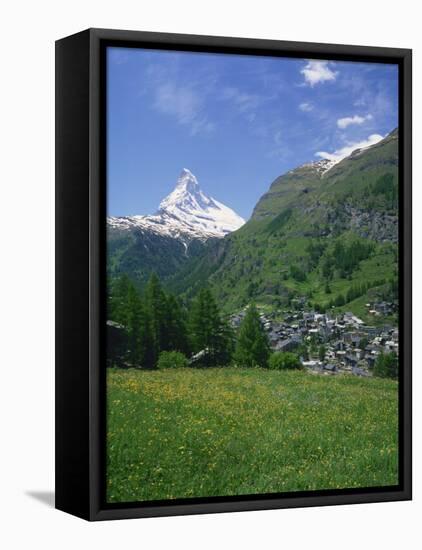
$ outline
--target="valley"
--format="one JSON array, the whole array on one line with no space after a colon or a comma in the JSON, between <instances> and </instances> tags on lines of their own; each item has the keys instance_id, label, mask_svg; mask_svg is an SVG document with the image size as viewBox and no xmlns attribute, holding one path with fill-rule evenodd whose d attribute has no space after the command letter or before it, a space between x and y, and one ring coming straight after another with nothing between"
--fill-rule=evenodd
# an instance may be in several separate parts
<instances>
[{"instance_id":1,"label":"valley","mask_svg":"<svg viewBox=\"0 0 422 550\"><path fill-rule=\"evenodd\" d=\"M157 274L167 292L176 296L185 310L202 288L209 288L223 316L236 332L251 302L256 304L273 350L287 350L297 352L306 367L325 373L352 372L361 376L371 375L376 358L383 353L398 353L398 170L398 138L395 130L380 142L364 150L359 150L337 163L325 160L305 164L277 178L255 206L252 216L246 223L235 212L203 193L193 173L184 168L173 192L161 202L158 212L152 216L134 216L130 218L110 218L108 222L108 274L111 282L124 273L141 293L152 273Z\"/></svg>"},{"instance_id":2,"label":"valley","mask_svg":"<svg viewBox=\"0 0 422 550\"><path fill-rule=\"evenodd\" d=\"M107 161L107 315L104 328L106 351L103 368L107 394L106 500L112 504L143 502L158 505L174 499L238 499L249 495L281 496L390 491L402 482L400 417L403 381L400 278L402 274L400 205L402 198L399 164L402 146L399 142L399 74L394 64L257 55L225 55L203 52L145 52L145 57L130 50L131 63L115 63L110 89Z\"/></svg>"}]
</instances>

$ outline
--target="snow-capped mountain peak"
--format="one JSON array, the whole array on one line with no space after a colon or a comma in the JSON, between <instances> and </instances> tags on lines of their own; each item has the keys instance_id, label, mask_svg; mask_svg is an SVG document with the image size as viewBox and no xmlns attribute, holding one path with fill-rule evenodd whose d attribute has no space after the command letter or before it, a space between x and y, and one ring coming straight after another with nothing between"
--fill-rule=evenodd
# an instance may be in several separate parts
<instances>
[{"instance_id":1,"label":"snow-capped mountain peak","mask_svg":"<svg viewBox=\"0 0 422 550\"><path fill-rule=\"evenodd\" d=\"M152 230L153 232L177 238L181 238L185 241L197 238L204 240L210 237L222 237L240 227L246 222L231 209L218 201L207 195L202 191L196 178L189 169L184 168L181 173L172 192L161 201L157 214L150 216L135 216L120 218L111 217L108 221L111 226L126 229L133 227Z\"/></svg>"},{"instance_id":2,"label":"snow-capped mountain peak","mask_svg":"<svg viewBox=\"0 0 422 550\"><path fill-rule=\"evenodd\" d=\"M183 168L179 177L175 188L185 188L192 191L199 186L197 179L191 171L187 168Z\"/></svg>"},{"instance_id":3,"label":"snow-capped mountain peak","mask_svg":"<svg viewBox=\"0 0 422 550\"><path fill-rule=\"evenodd\" d=\"M206 210L215 205L215 201L203 193L196 178L188 169L184 168L181 173L174 189L167 197L162 200L159 207L159 211L166 211L178 216L183 212L186 214L202 210Z\"/></svg>"}]
</instances>

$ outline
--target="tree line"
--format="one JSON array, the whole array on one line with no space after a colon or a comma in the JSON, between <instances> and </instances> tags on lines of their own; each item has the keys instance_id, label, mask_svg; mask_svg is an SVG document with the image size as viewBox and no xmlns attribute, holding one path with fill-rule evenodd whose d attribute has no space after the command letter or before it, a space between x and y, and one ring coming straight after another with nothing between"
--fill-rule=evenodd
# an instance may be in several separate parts
<instances>
[{"instance_id":1,"label":"tree line","mask_svg":"<svg viewBox=\"0 0 422 550\"><path fill-rule=\"evenodd\" d=\"M296 353L271 351L267 334L262 324L258 310L254 303L250 304L236 334L229 323L222 315L211 291L206 287L201 289L189 303L185 303L163 288L157 276L152 274L143 292L139 292L128 276L124 275L110 282L107 310L107 318L117 324L119 332L124 332L124 347L120 357L126 366L149 368L163 368L193 365L206 367L215 366L226 366L232 364L244 367L261 367L273 369L301 369L302 365L299 356L308 357L307 346L302 346ZM398 364L396 354L382 354L378 357L374 370L374 374L381 377L398 378ZM311 351L318 354L320 361L325 361L326 349L322 343L317 349L316 342L311 342ZM108 363L113 366L118 363L116 349L108 349Z\"/></svg>"},{"instance_id":2,"label":"tree line","mask_svg":"<svg viewBox=\"0 0 422 550\"><path fill-rule=\"evenodd\" d=\"M249 306L237 334L221 313L212 293L208 287L202 288L192 300L187 304L165 290L156 275L152 274L143 292L139 292L130 279L125 275L110 282L107 317L119 325L126 336L124 359L128 365L146 368L157 367L161 354L171 352L178 352L197 364L204 366L223 366L235 362L243 366L252 367L257 366L268 367L271 353L268 337L262 325L257 308L254 304ZM163 361L168 361L168 356Z\"/></svg>"}]
</instances>

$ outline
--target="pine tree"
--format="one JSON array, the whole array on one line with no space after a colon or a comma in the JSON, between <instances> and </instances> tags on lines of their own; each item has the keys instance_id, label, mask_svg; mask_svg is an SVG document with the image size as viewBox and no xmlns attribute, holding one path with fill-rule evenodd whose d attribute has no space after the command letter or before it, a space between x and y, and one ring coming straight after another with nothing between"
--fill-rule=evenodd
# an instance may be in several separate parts
<instances>
[{"instance_id":1,"label":"pine tree","mask_svg":"<svg viewBox=\"0 0 422 550\"><path fill-rule=\"evenodd\" d=\"M270 354L269 342L259 317L258 309L252 303L249 307L240 327L235 352L235 359L239 366L246 367L253 367L258 366L263 367L267 367Z\"/></svg>"},{"instance_id":2,"label":"pine tree","mask_svg":"<svg viewBox=\"0 0 422 550\"><path fill-rule=\"evenodd\" d=\"M128 276L123 274L121 277L110 282L108 286L109 290L107 313L107 318L123 325L126 326L128 322L128 296L129 290L133 285Z\"/></svg>"},{"instance_id":3,"label":"pine tree","mask_svg":"<svg viewBox=\"0 0 422 550\"><path fill-rule=\"evenodd\" d=\"M228 321L222 320L220 330L222 339L220 348L219 352L220 364L224 365L228 365L232 360L233 355L235 350L236 338L235 333L233 328Z\"/></svg>"},{"instance_id":4,"label":"pine tree","mask_svg":"<svg viewBox=\"0 0 422 550\"><path fill-rule=\"evenodd\" d=\"M207 308L207 299L208 297L206 289L201 289L193 301L191 307L189 324L190 326L190 333L191 345L194 353L201 351L208 347L210 342L211 324L210 315Z\"/></svg>"},{"instance_id":5,"label":"pine tree","mask_svg":"<svg viewBox=\"0 0 422 550\"><path fill-rule=\"evenodd\" d=\"M166 319L164 308L153 309L159 304L166 304L165 298L158 281L154 281L151 289L150 300L141 296L128 276L124 275L109 284L110 290L107 315L108 318L122 325L127 336L127 358L132 365L148 368L155 367L159 353L158 338L154 323L159 316L161 320ZM158 310L160 314L153 317L152 312ZM162 320L159 327L162 329Z\"/></svg>"},{"instance_id":6,"label":"pine tree","mask_svg":"<svg viewBox=\"0 0 422 550\"><path fill-rule=\"evenodd\" d=\"M158 277L153 273L148 282L145 291L145 302L146 310L150 320L152 333L155 347L155 354L158 358L159 352L164 350L168 351L168 325L167 304L167 300Z\"/></svg>"},{"instance_id":7,"label":"pine tree","mask_svg":"<svg viewBox=\"0 0 422 550\"><path fill-rule=\"evenodd\" d=\"M143 300L133 284L129 280L125 299L124 316L124 325L128 338L128 359L132 365L148 368L154 367L158 357L157 347L154 334L152 330L152 324L148 309L144 300Z\"/></svg>"},{"instance_id":8,"label":"pine tree","mask_svg":"<svg viewBox=\"0 0 422 550\"><path fill-rule=\"evenodd\" d=\"M142 359L142 346L141 339L142 317L142 310L140 297L133 284L130 284L127 291L126 314L126 326L129 338L129 360L132 365L137 366L139 365Z\"/></svg>"},{"instance_id":9,"label":"pine tree","mask_svg":"<svg viewBox=\"0 0 422 550\"><path fill-rule=\"evenodd\" d=\"M152 328L151 318L147 307L145 301L141 302L140 315L140 341L141 365L146 368L152 368L156 366L158 358L157 346Z\"/></svg>"},{"instance_id":10,"label":"pine tree","mask_svg":"<svg viewBox=\"0 0 422 550\"><path fill-rule=\"evenodd\" d=\"M374 368L374 375L383 378L387 378L398 379L398 358L396 352L391 352L387 353L381 352L379 356L377 357Z\"/></svg>"},{"instance_id":11,"label":"pine tree","mask_svg":"<svg viewBox=\"0 0 422 550\"><path fill-rule=\"evenodd\" d=\"M229 328L222 320L216 303L209 289L204 287L199 292L192 304L189 323L192 351L195 353L206 350L206 354L204 358L204 362L207 366L212 365L220 365L225 364L230 361L231 355L231 336Z\"/></svg>"},{"instance_id":12,"label":"pine tree","mask_svg":"<svg viewBox=\"0 0 422 550\"><path fill-rule=\"evenodd\" d=\"M322 262L322 269L321 267L323 277L327 280L327 282L333 278L332 258L330 255L326 255L323 261Z\"/></svg>"},{"instance_id":13,"label":"pine tree","mask_svg":"<svg viewBox=\"0 0 422 550\"><path fill-rule=\"evenodd\" d=\"M189 344L187 335L186 314L183 308L175 296L169 294L167 297L167 325L168 343L167 347L172 351L178 351L184 353L186 356L189 352Z\"/></svg>"}]
</instances>

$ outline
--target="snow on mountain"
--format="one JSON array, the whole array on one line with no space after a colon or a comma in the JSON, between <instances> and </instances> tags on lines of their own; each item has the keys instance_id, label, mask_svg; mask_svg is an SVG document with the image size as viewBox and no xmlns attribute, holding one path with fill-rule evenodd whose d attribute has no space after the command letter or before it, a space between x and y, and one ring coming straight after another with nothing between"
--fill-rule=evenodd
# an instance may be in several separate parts
<instances>
[{"instance_id":1,"label":"snow on mountain","mask_svg":"<svg viewBox=\"0 0 422 550\"><path fill-rule=\"evenodd\" d=\"M335 165L339 162L338 160L324 159L307 163L302 165L300 168L311 168L315 170L321 177Z\"/></svg>"},{"instance_id":2,"label":"snow on mountain","mask_svg":"<svg viewBox=\"0 0 422 550\"><path fill-rule=\"evenodd\" d=\"M186 167L181 173L173 191L161 201L158 212L153 215L143 216L139 215L124 217L108 217L109 226L121 229L127 229L136 228L154 232L158 234L180 239L184 241L196 238L203 240L213 237L222 237L240 227L246 222L231 209L215 199L206 195L201 189L196 178Z\"/></svg>"}]
</instances>

